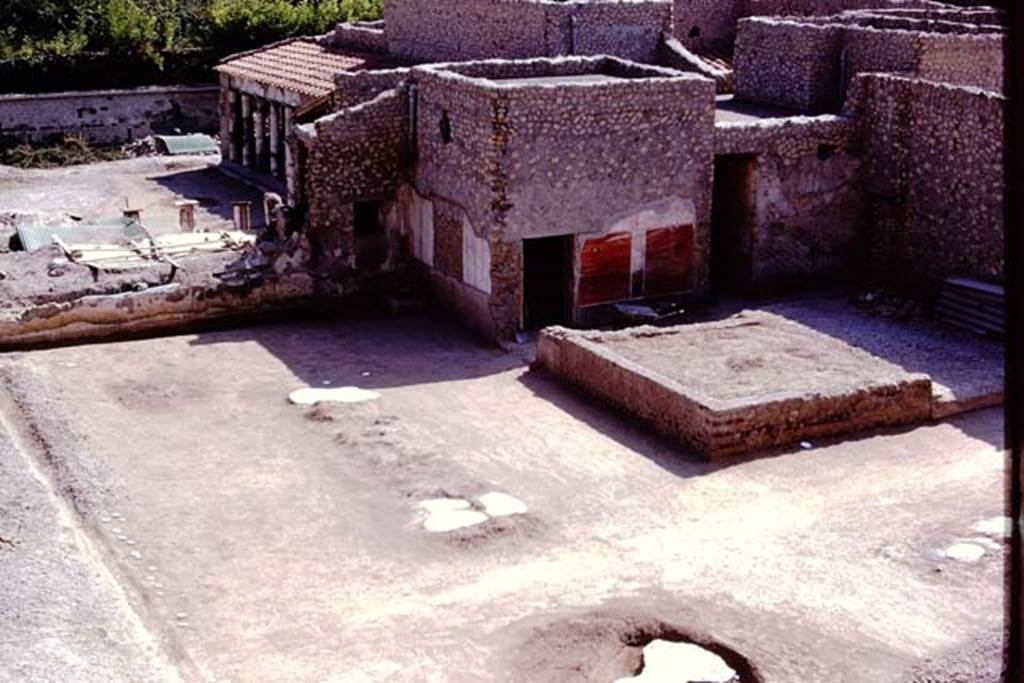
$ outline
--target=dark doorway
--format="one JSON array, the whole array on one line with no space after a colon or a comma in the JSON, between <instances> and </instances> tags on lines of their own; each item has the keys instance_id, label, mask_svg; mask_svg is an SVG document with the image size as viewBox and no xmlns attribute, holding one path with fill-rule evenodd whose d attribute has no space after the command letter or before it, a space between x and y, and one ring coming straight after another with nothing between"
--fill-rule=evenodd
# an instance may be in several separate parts
<instances>
[{"instance_id":1,"label":"dark doorway","mask_svg":"<svg viewBox=\"0 0 1024 683\"><path fill-rule=\"evenodd\" d=\"M387 259L387 237L381 219L381 212L382 208L380 202L356 202L354 206L354 235L357 267L371 269L383 265Z\"/></svg>"},{"instance_id":2,"label":"dark doorway","mask_svg":"<svg viewBox=\"0 0 1024 683\"><path fill-rule=\"evenodd\" d=\"M538 329L548 325L567 324L571 319L572 283L572 254L573 236L554 237L523 240L523 316L525 329Z\"/></svg>"},{"instance_id":3,"label":"dark doorway","mask_svg":"<svg viewBox=\"0 0 1024 683\"><path fill-rule=\"evenodd\" d=\"M723 295L746 293L750 281L755 218L756 157L752 155L723 155L715 158L711 231L710 275L713 293Z\"/></svg>"}]
</instances>

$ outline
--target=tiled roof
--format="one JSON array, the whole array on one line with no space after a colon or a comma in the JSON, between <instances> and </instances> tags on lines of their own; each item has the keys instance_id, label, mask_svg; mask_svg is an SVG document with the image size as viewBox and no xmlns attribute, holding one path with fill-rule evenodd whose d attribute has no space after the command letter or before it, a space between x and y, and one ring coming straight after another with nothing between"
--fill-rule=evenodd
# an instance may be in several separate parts
<instances>
[{"instance_id":1,"label":"tiled roof","mask_svg":"<svg viewBox=\"0 0 1024 683\"><path fill-rule=\"evenodd\" d=\"M334 76L341 71L387 68L397 65L385 57L371 54L337 50L321 45L316 38L296 38L226 58L215 69L232 76L247 78L265 85L277 87L311 97L320 97L334 91Z\"/></svg>"}]
</instances>

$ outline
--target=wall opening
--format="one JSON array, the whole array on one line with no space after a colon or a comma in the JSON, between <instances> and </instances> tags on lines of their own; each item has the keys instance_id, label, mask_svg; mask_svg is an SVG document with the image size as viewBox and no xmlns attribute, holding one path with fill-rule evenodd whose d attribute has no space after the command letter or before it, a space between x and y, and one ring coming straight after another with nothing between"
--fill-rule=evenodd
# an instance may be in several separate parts
<instances>
[{"instance_id":1,"label":"wall opening","mask_svg":"<svg viewBox=\"0 0 1024 683\"><path fill-rule=\"evenodd\" d=\"M439 123L439 130L442 140L446 144L452 143L452 127L449 115L447 111L443 111L441 119Z\"/></svg>"},{"instance_id":2,"label":"wall opening","mask_svg":"<svg viewBox=\"0 0 1024 683\"><path fill-rule=\"evenodd\" d=\"M753 243L755 220L756 157L752 155L723 155L715 158L712 206L710 272L712 292L717 295L724 295L744 293L750 280L752 263L751 253Z\"/></svg>"},{"instance_id":3,"label":"wall opening","mask_svg":"<svg viewBox=\"0 0 1024 683\"><path fill-rule=\"evenodd\" d=\"M353 209L353 228L357 266L361 268L374 268L382 265L386 262L388 249L387 237L381 218L382 205L379 201L355 202Z\"/></svg>"},{"instance_id":4,"label":"wall opening","mask_svg":"<svg viewBox=\"0 0 1024 683\"><path fill-rule=\"evenodd\" d=\"M525 329L538 329L548 325L567 324L571 322L572 296L572 263L573 235L523 240L523 320Z\"/></svg>"}]
</instances>

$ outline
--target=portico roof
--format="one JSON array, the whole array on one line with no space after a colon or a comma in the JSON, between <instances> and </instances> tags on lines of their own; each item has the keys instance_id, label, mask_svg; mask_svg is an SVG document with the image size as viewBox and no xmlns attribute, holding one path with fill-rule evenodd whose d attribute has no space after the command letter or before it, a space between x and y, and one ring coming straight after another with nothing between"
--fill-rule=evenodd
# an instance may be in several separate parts
<instances>
[{"instance_id":1,"label":"portico roof","mask_svg":"<svg viewBox=\"0 0 1024 683\"><path fill-rule=\"evenodd\" d=\"M265 86L275 87L306 97L321 97L335 90L334 77L340 72L394 67L396 63L385 56L348 50L341 50L324 45L315 37L300 37L279 42L259 49L230 56L221 61L215 68L218 72L237 78L247 79Z\"/></svg>"}]
</instances>

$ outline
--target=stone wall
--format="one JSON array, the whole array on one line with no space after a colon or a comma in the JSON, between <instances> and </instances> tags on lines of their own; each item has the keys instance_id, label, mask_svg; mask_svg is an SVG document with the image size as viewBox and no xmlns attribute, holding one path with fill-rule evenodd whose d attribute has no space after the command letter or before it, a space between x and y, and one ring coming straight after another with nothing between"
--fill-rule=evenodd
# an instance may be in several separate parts
<instances>
[{"instance_id":1,"label":"stone wall","mask_svg":"<svg viewBox=\"0 0 1024 683\"><path fill-rule=\"evenodd\" d=\"M387 37L383 26L369 25L362 23L339 23L330 37L331 44L337 47L351 49L359 51L379 53L387 53L388 49Z\"/></svg>"},{"instance_id":2,"label":"stone wall","mask_svg":"<svg viewBox=\"0 0 1024 683\"><path fill-rule=\"evenodd\" d=\"M850 108L857 113L864 154L864 185L870 205L869 243L873 273L879 280L933 293L940 280L955 273L1001 280L1004 274L1003 235L1004 228L1003 137L1005 99L997 94L979 89L939 84L888 75L860 75L852 85Z\"/></svg>"},{"instance_id":3,"label":"stone wall","mask_svg":"<svg viewBox=\"0 0 1024 683\"><path fill-rule=\"evenodd\" d=\"M904 9L931 8L936 10L948 6L926 0L674 0L674 33L687 47L701 51L708 51L731 55L736 37L737 22L742 18L753 16L788 16L831 15L847 10L886 9Z\"/></svg>"},{"instance_id":4,"label":"stone wall","mask_svg":"<svg viewBox=\"0 0 1024 683\"><path fill-rule=\"evenodd\" d=\"M706 291L714 105L714 82L703 77L597 58L564 60L494 61L413 69L419 95L417 188L423 195L456 206L464 219L458 226L490 241L491 303L496 328L507 333L518 328L521 296L521 240L562 235L602 236L613 230L630 231L637 225L666 227L695 222L695 293ZM619 76L592 82L566 82L555 88L532 82L506 82L513 78L573 76L582 74ZM446 258L441 251L462 242L438 237L434 244L435 263ZM435 201L435 237L440 232Z\"/></svg>"},{"instance_id":5,"label":"stone wall","mask_svg":"<svg viewBox=\"0 0 1024 683\"><path fill-rule=\"evenodd\" d=\"M382 93L400 86L409 78L409 68L395 68L397 69L362 71L342 71L335 78L336 89L331 94L331 111L339 111L373 99Z\"/></svg>"},{"instance_id":6,"label":"stone wall","mask_svg":"<svg viewBox=\"0 0 1024 683\"><path fill-rule=\"evenodd\" d=\"M933 35L921 35L917 75L924 79L959 85L973 86L1002 93L1004 73L1003 61L1006 50L1006 37L997 34L975 35Z\"/></svg>"},{"instance_id":7,"label":"stone wall","mask_svg":"<svg viewBox=\"0 0 1024 683\"><path fill-rule=\"evenodd\" d=\"M737 98L772 104L803 112L823 112L837 108L839 95L838 87L840 73L839 56L844 30L842 26L808 24L793 20L756 18L740 20L734 62Z\"/></svg>"},{"instance_id":8,"label":"stone wall","mask_svg":"<svg viewBox=\"0 0 1024 683\"><path fill-rule=\"evenodd\" d=\"M298 142L305 148L304 189L308 211L308 227L310 238L331 269L341 265L351 268L356 267L353 228L353 204L357 201L389 199L393 197L409 161L410 119L407 87L400 87L381 94L369 101L324 117L313 123L296 127Z\"/></svg>"},{"instance_id":9,"label":"stone wall","mask_svg":"<svg viewBox=\"0 0 1024 683\"><path fill-rule=\"evenodd\" d=\"M609 54L642 61L654 61L657 47L662 31L671 30L671 0L579 0L572 2L557 2L550 0L387 0L385 4L386 31L389 50L394 56L420 62L496 58L508 59L566 55Z\"/></svg>"},{"instance_id":10,"label":"stone wall","mask_svg":"<svg viewBox=\"0 0 1024 683\"><path fill-rule=\"evenodd\" d=\"M780 290L849 281L856 275L864 256L863 231L866 217L860 184L861 163L853 138L855 127L852 119L831 115L764 120L756 123L718 123L715 133L715 155L749 155L755 158L750 233L739 250L747 264L743 288L753 293L766 294Z\"/></svg>"},{"instance_id":11,"label":"stone wall","mask_svg":"<svg viewBox=\"0 0 1024 683\"><path fill-rule=\"evenodd\" d=\"M735 57L736 93L739 98L790 108L802 112L837 111L843 100L850 80L858 74L875 72L898 73L955 84L976 86L997 91L1001 90L1004 37L998 33L974 34L940 33L887 29L844 23L849 17L832 17L821 22L757 17L740 20Z\"/></svg>"},{"instance_id":12,"label":"stone wall","mask_svg":"<svg viewBox=\"0 0 1024 683\"><path fill-rule=\"evenodd\" d=\"M21 95L0 95L0 144L25 141L43 142L52 137L67 134L80 134L93 144L116 144L141 138L157 133L174 133L176 128L184 132L215 132L219 127L218 106L219 88L214 86L197 86L149 87L127 90L83 91Z\"/></svg>"}]
</instances>

